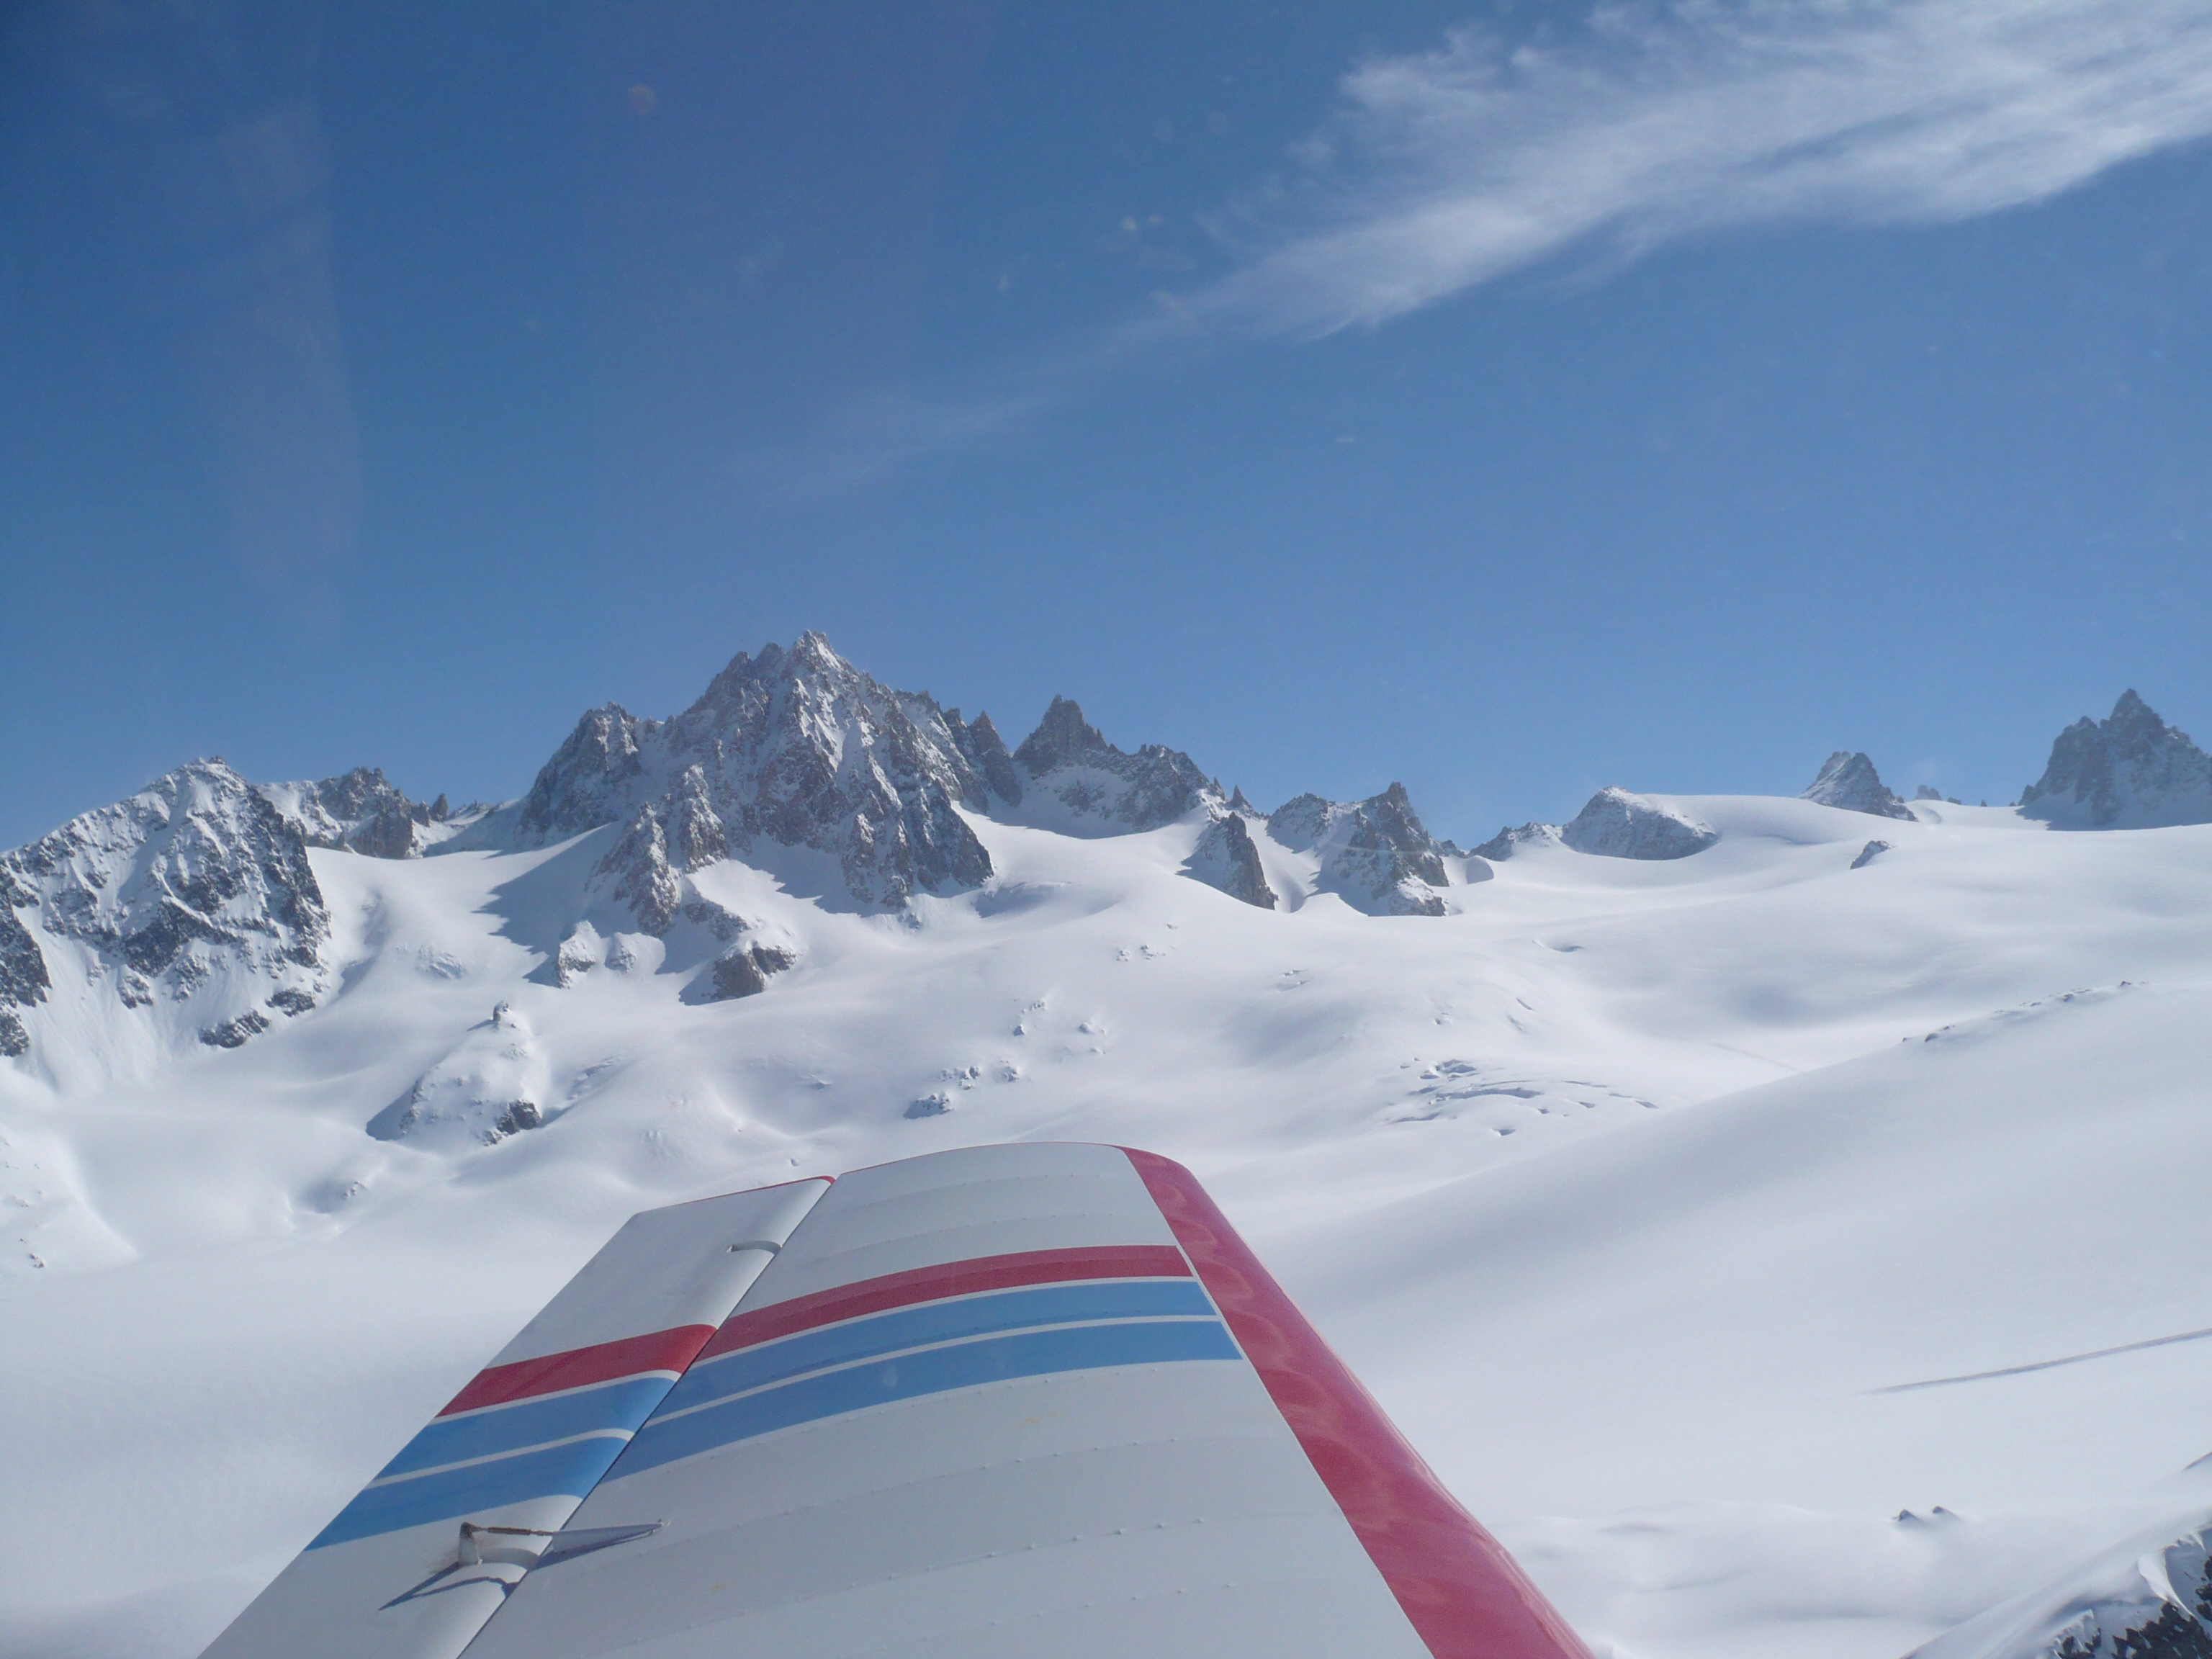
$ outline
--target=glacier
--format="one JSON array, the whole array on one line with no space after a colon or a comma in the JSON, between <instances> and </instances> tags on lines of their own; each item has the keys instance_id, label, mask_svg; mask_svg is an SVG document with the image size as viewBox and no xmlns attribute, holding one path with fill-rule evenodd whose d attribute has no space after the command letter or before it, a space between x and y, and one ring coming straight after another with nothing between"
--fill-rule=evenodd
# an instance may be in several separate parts
<instances>
[{"instance_id":1,"label":"glacier","mask_svg":"<svg viewBox=\"0 0 2212 1659\"><path fill-rule=\"evenodd\" d=\"M518 801L418 816L364 787L255 786L209 760L1 859L0 1000L25 1040L0 1066L0 1654L189 1656L636 1208L952 1146L1036 1136L1150 1146L1192 1165L1398 1421L1607 1659L1960 1656L2021 1659L2093 1603L2106 1636L2167 1616L2137 1564L2157 1554L2179 1599L2212 1499L2212 1337L2190 1265L2212 1243L2203 1084L2212 1036L2212 823L2061 834L2032 811L1921 800L1904 817L1799 798L1610 793L1580 851L1559 830L1510 836L1495 860L1432 838L1402 792L1260 811L1174 750L1111 744L1068 702L1011 750L989 721L870 681L817 637L739 657L695 712L656 723L596 710Z\"/></svg>"}]
</instances>

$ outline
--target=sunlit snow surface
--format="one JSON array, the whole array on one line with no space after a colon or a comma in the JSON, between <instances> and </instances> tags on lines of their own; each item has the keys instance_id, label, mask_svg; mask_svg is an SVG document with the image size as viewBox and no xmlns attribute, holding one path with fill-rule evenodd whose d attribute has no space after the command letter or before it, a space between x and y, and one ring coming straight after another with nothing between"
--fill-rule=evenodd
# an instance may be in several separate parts
<instances>
[{"instance_id":1,"label":"sunlit snow surface","mask_svg":"<svg viewBox=\"0 0 2212 1659\"><path fill-rule=\"evenodd\" d=\"M2212 1448L2212 1337L2128 1347L2212 1328L2212 827L2066 835L1999 811L1923 804L1917 824L1766 798L1681 798L1722 839L1697 856L1655 865L1530 847L1435 918L1358 915L1328 894L1263 912L1178 875L1198 827L1089 841L972 820L1000 875L986 893L865 915L734 865L701 872L701 887L798 949L764 995L687 1006L654 942L562 988L547 970L609 830L538 853L388 862L318 850L343 989L252 1043L58 1098L9 1070L0 1088L0 1655L190 1656L635 1209L973 1141L1041 1137L1134 1143L1188 1162L1449 1484L1507 1542L1601 1656L1887 1659L2168 1517L2212 1503L2212 1477L2184 1468ZM371 1138L421 1080L469 1076L499 1003L544 1122L489 1146ZM1850 867L1876 826L1893 850Z\"/></svg>"}]
</instances>

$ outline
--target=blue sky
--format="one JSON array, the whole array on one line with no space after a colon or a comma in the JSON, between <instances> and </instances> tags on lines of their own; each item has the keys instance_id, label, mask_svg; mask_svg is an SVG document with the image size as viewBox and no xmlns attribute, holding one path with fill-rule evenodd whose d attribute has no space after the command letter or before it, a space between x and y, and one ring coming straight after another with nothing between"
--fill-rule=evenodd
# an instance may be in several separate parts
<instances>
[{"instance_id":1,"label":"blue sky","mask_svg":"<svg viewBox=\"0 0 2212 1659\"><path fill-rule=\"evenodd\" d=\"M1794 793L1833 747L1866 748L1893 785L2009 800L2064 723L2135 686L2170 719L2212 739L2212 6L2168 0L1632 5L327 5L121 3L9 8L0 36L0 844L14 844L199 753L269 779L378 763L416 794L514 795L588 705L680 709L732 653L814 626L870 672L1023 732L1063 691L1121 743L1170 742L1267 805L1304 788L1351 798L1401 778L1439 835L1571 813L1595 787Z\"/></svg>"}]
</instances>

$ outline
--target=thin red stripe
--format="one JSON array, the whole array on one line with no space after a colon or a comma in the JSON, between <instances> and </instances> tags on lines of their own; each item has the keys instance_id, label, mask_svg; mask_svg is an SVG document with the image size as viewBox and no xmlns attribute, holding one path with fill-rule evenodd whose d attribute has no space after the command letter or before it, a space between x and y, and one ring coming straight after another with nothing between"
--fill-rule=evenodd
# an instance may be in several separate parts
<instances>
[{"instance_id":1,"label":"thin red stripe","mask_svg":"<svg viewBox=\"0 0 2212 1659\"><path fill-rule=\"evenodd\" d=\"M702 1359L863 1315L976 1292L1042 1284L1123 1278L1188 1278L1192 1273L1182 1253L1172 1245L1085 1247L1015 1253L905 1271L830 1289L731 1317L698 1356Z\"/></svg>"},{"instance_id":2,"label":"thin red stripe","mask_svg":"<svg viewBox=\"0 0 2212 1659\"><path fill-rule=\"evenodd\" d=\"M486 1368L439 1413L440 1417L654 1370L684 1371L714 1330L711 1325L690 1325Z\"/></svg>"},{"instance_id":3,"label":"thin red stripe","mask_svg":"<svg viewBox=\"0 0 2212 1659\"><path fill-rule=\"evenodd\" d=\"M1435 1659L1592 1659L1588 1650L1504 1550L1451 1496L1357 1379L1316 1334L1187 1170L1155 1154L1124 1148L1302 1447Z\"/></svg>"}]
</instances>

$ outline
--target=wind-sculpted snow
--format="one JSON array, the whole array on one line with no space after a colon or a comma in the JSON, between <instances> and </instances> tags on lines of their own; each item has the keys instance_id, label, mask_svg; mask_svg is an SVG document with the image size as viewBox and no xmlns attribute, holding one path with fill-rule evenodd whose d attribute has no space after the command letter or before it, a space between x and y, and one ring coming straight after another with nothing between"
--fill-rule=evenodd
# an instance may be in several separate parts
<instances>
[{"instance_id":1,"label":"wind-sculpted snow","mask_svg":"<svg viewBox=\"0 0 2212 1659\"><path fill-rule=\"evenodd\" d=\"M2130 689L2119 697L2110 717L2100 722L2085 716L2058 734L2042 778L2022 791L2022 815L2069 830L2148 828L2212 822L2212 759L2183 732L2166 723Z\"/></svg>"},{"instance_id":2,"label":"wind-sculpted snow","mask_svg":"<svg viewBox=\"0 0 2212 1659\"><path fill-rule=\"evenodd\" d=\"M1882 783L1869 757L1865 753L1838 750L1831 755L1811 785L1802 792L1802 798L1821 805L1887 817L1911 819L1911 810Z\"/></svg>"},{"instance_id":3,"label":"wind-sculpted snow","mask_svg":"<svg viewBox=\"0 0 2212 1659\"><path fill-rule=\"evenodd\" d=\"M1689 813L1665 803L1613 786L1598 792L1559 833L1564 844L1577 852L1620 858L1653 860L1674 860L1702 852L1719 838L1717 831Z\"/></svg>"},{"instance_id":4,"label":"wind-sculpted snow","mask_svg":"<svg viewBox=\"0 0 2212 1659\"><path fill-rule=\"evenodd\" d=\"M45 837L0 857L0 890L11 926L0 927L0 1000L13 1005L0 1028L0 1048L22 1054L35 1046L27 1012L67 1018L91 999L95 1024L104 1006L139 1012L170 1035L192 1034L207 1045L236 1046L283 1018L310 1007L325 986L322 956L331 921L298 830L221 760L195 762L161 778L126 801L85 814ZM70 984L68 1010L58 1009L57 969L66 962Z\"/></svg>"},{"instance_id":5,"label":"wind-sculpted snow","mask_svg":"<svg viewBox=\"0 0 2212 1659\"><path fill-rule=\"evenodd\" d=\"M1006 814L1015 821L1084 836L1147 831L1179 820L1197 809L1227 809L1222 789L1187 755L1158 744L1146 744L1132 755L1116 747L1085 721L1077 702L1056 696L1036 728L1013 753L1012 762L1027 781L1017 802L1020 811Z\"/></svg>"},{"instance_id":6,"label":"wind-sculpted snow","mask_svg":"<svg viewBox=\"0 0 2212 1659\"><path fill-rule=\"evenodd\" d=\"M1331 802L1314 794L1300 795L1276 810L1267 821L1269 837L1285 848L1318 857L1318 890L1336 892L1355 908L1370 914L1437 916L1445 913L1442 891L1449 879L1439 850L1414 812L1402 785L1394 781L1383 793L1358 803Z\"/></svg>"},{"instance_id":7,"label":"wind-sculpted snow","mask_svg":"<svg viewBox=\"0 0 2212 1659\"><path fill-rule=\"evenodd\" d=\"M1909 1659L2204 1659L2212 1653L2212 1513L2200 1511L2180 1522L2170 1522L2119 1543L2059 1579L1979 1615L1915 1650Z\"/></svg>"},{"instance_id":8,"label":"wind-sculpted snow","mask_svg":"<svg viewBox=\"0 0 2212 1659\"><path fill-rule=\"evenodd\" d=\"M851 896L860 903L896 908L916 894L956 891L980 885L992 875L990 859L957 809L988 810L1003 747L985 716L971 728L924 694L893 692L839 658L819 634L806 633L788 653L775 644L735 658L691 708L669 720L639 720L613 704L589 712L539 774L515 817L517 844L535 847L610 823L627 821L623 860L609 872L636 896L649 931L672 913L673 891L665 875L717 838L726 855L742 857L761 843L813 849L835 858ZM672 824L685 844L672 855L665 842Z\"/></svg>"}]
</instances>

